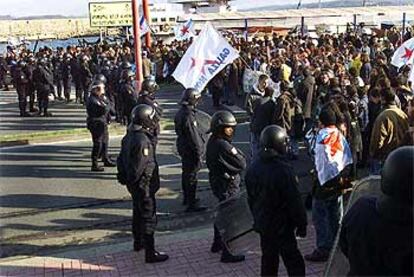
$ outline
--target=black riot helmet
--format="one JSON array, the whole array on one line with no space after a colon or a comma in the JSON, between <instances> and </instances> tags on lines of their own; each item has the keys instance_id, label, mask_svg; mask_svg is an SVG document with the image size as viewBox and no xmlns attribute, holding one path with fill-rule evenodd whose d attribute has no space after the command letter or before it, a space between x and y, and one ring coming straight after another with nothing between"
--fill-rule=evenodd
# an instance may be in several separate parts
<instances>
[{"instance_id":1,"label":"black riot helmet","mask_svg":"<svg viewBox=\"0 0 414 277\"><path fill-rule=\"evenodd\" d=\"M131 69L132 67L131 63L127 61L123 61L121 65L122 69Z\"/></svg>"},{"instance_id":2,"label":"black riot helmet","mask_svg":"<svg viewBox=\"0 0 414 277\"><path fill-rule=\"evenodd\" d=\"M414 146L404 146L398 148L390 153L385 162L382 169L381 176L381 189L384 194L388 196L396 199L400 202L406 202L412 203L414 179L413 175L414 155Z\"/></svg>"},{"instance_id":3,"label":"black riot helmet","mask_svg":"<svg viewBox=\"0 0 414 277\"><path fill-rule=\"evenodd\" d=\"M210 124L210 128L209 132L214 132L212 133L217 134L222 128L227 127L236 127L237 123L237 122L234 116L231 112L227 111L217 111L212 117Z\"/></svg>"},{"instance_id":4,"label":"black riot helmet","mask_svg":"<svg viewBox=\"0 0 414 277\"><path fill-rule=\"evenodd\" d=\"M159 88L158 84L156 83L155 79L150 77L145 79L142 84L142 94L144 95L148 94L151 95L155 93Z\"/></svg>"},{"instance_id":5,"label":"black riot helmet","mask_svg":"<svg viewBox=\"0 0 414 277\"><path fill-rule=\"evenodd\" d=\"M133 70L129 69L125 71L124 71L126 75L127 80L128 79L131 78L135 78L136 75Z\"/></svg>"},{"instance_id":6,"label":"black riot helmet","mask_svg":"<svg viewBox=\"0 0 414 277\"><path fill-rule=\"evenodd\" d=\"M94 81L99 81L105 84L107 83L107 78L102 74L97 74L96 76L95 74Z\"/></svg>"},{"instance_id":7,"label":"black riot helmet","mask_svg":"<svg viewBox=\"0 0 414 277\"><path fill-rule=\"evenodd\" d=\"M136 106L135 106L131 113L131 118L132 124L141 126L144 128L149 129L154 127L156 123L157 119L155 110L152 106L144 104L140 104Z\"/></svg>"},{"instance_id":8,"label":"black riot helmet","mask_svg":"<svg viewBox=\"0 0 414 277\"><path fill-rule=\"evenodd\" d=\"M180 103L184 105L189 105L194 106L197 104L201 97L201 92L193 88L188 88L183 91L182 96Z\"/></svg>"},{"instance_id":9,"label":"black riot helmet","mask_svg":"<svg viewBox=\"0 0 414 277\"><path fill-rule=\"evenodd\" d=\"M288 136L285 129L277 125L270 125L263 129L260 135L260 144L262 148L267 149L271 149L275 150L278 154L283 155L287 154L288 146Z\"/></svg>"}]
</instances>

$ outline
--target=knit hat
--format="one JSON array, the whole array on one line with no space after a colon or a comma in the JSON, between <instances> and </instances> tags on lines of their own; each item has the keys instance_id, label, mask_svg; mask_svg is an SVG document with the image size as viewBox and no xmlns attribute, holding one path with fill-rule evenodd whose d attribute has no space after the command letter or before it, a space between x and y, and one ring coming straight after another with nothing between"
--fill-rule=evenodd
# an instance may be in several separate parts
<instances>
[{"instance_id":1,"label":"knit hat","mask_svg":"<svg viewBox=\"0 0 414 277\"><path fill-rule=\"evenodd\" d=\"M326 107L322 109L320 113L319 118L320 121L324 126L335 125L337 120L335 113L331 108L327 107Z\"/></svg>"}]
</instances>

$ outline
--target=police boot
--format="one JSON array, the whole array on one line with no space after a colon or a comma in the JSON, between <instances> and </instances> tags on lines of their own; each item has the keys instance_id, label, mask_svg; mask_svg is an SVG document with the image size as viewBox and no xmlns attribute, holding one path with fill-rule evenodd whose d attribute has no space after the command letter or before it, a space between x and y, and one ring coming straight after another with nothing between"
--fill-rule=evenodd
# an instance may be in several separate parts
<instances>
[{"instance_id":1,"label":"police boot","mask_svg":"<svg viewBox=\"0 0 414 277\"><path fill-rule=\"evenodd\" d=\"M47 111L47 108L45 108L44 111L44 116L47 117L52 117L52 113Z\"/></svg>"},{"instance_id":2,"label":"police boot","mask_svg":"<svg viewBox=\"0 0 414 277\"><path fill-rule=\"evenodd\" d=\"M223 248L223 245L221 241L217 241L215 240L212 245L210 250L212 253L216 253L220 252Z\"/></svg>"},{"instance_id":3,"label":"police boot","mask_svg":"<svg viewBox=\"0 0 414 277\"><path fill-rule=\"evenodd\" d=\"M102 162L104 162L104 166L107 167L114 167L116 166L116 162L115 162L112 160L108 158L107 158Z\"/></svg>"},{"instance_id":4,"label":"police boot","mask_svg":"<svg viewBox=\"0 0 414 277\"><path fill-rule=\"evenodd\" d=\"M144 249L144 245L142 241L140 240L136 241L138 240L135 240L133 245L133 249L135 252L139 252L140 250Z\"/></svg>"},{"instance_id":5,"label":"police boot","mask_svg":"<svg viewBox=\"0 0 414 277\"><path fill-rule=\"evenodd\" d=\"M226 247L224 247L223 250L222 254L221 259L220 261L223 263L234 263L241 262L245 260L245 256L243 255L234 255L230 253Z\"/></svg>"},{"instance_id":6,"label":"police boot","mask_svg":"<svg viewBox=\"0 0 414 277\"><path fill-rule=\"evenodd\" d=\"M104 171L104 167L99 166L97 161L93 161L92 164L91 171L96 172L102 172Z\"/></svg>"},{"instance_id":7,"label":"police boot","mask_svg":"<svg viewBox=\"0 0 414 277\"><path fill-rule=\"evenodd\" d=\"M148 263L154 263L163 262L167 260L168 260L169 256L163 253L156 251L155 252L154 241L154 235L152 234L150 235L146 234L145 236L144 234L145 248L145 262Z\"/></svg>"}]
</instances>

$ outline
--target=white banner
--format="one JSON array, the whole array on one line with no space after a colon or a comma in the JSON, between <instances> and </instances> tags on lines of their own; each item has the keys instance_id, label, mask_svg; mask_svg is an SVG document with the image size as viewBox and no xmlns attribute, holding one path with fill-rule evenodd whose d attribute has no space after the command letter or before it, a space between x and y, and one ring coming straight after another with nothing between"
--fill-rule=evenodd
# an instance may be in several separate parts
<instances>
[{"instance_id":1,"label":"white banner","mask_svg":"<svg viewBox=\"0 0 414 277\"><path fill-rule=\"evenodd\" d=\"M414 48L414 38L411 38L403 43L394 53L391 62L391 64L399 68L407 64L412 64L413 62L414 54L413 56Z\"/></svg>"},{"instance_id":2,"label":"white banner","mask_svg":"<svg viewBox=\"0 0 414 277\"><path fill-rule=\"evenodd\" d=\"M239 57L238 53L214 28L210 23L206 23L198 36L186 52L172 75L172 76L186 88L194 88L200 91L202 91L209 81L225 67Z\"/></svg>"}]
</instances>

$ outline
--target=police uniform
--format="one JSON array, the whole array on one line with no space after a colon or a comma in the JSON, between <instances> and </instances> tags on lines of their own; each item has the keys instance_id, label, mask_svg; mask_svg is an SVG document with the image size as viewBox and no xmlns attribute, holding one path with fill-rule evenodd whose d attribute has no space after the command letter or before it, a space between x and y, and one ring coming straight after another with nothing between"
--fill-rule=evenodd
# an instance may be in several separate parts
<instances>
[{"instance_id":1,"label":"police uniform","mask_svg":"<svg viewBox=\"0 0 414 277\"><path fill-rule=\"evenodd\" d=\"M305 209L298 191L298 185L297 178L293 173L293 168L288 164L287 159L283 158L273 150L262 150L256 159L249 168L245 177L245 181L248 194L248 201L254 220L254 230L260 234L262 254L262 261L261 272L262 276L277 276L279 265L279 255L281 255L287 270L289 276L305 276L305 266L303 258L298 248L295 236L295 228L306 234L307 217Z\"/></svg>"},{"instance_id":2,"label":"police uniform","mask_svg":"<svg viewBox=\"0 0 414 277\"><path fill-rule=\"evenodd\" d=\"M234 147L229 139L213 134L209 139L206 150L206 161L209 172L209 180L213 193L219 201L223 201L235 194L239 193L240 189L240 175L246 167L246 162L245 155L238 149ZM231 256L227 248L222 243L222 239L218 229L214 225L214 240L212 250L212 252L217 252L213 250L214 245L220 245L223 251L222 256L222 260L227 256ZM244 256L243 258L240 260L244 260Z\"/></svg>"},{"instance_id":3,"label":"police uniform","mask_svg":"<svg viewBox=\"0 0 414 277\"><path fill-rule=\"evenodd\" d=\"M41 114L43 110L44 113L44 117L45 116L51 115L46 111L48 110L49 100L49 96L53 91L53 74L51 70L46 66L41 64L39 64L35 72L34 77L34 81L36 85L38 96L39 114Z\"/></svg>"},{"instance_id":4,"label":"police uniform","mask_svg":"<svg viewBox=\"0 0 414 277\"><path fill-rule=\"evenodd\" d=\"M201 160L205 150L205 143L203 135L200 130L197 120L197 110L192 106L186 105L182 105L175 117L175 131L177 135L177 149L182 161L182 188L184 195L184 204L194 205L196 200L197 174L202 166Z\"/></svg>"},{"instance_id":5,"label":"police uniform","mask_svg":"<svg viewBox=\"0 0 414 277\"><path fill-rule=\"evenodd\" d=\"M122 106L123 106L123 118L126 119L127 124L131 123L130 122L132 109L137 105L138 97L138 95L131 81L124 81L120 86L119 94L120 94Z\"/></svg>"},{"instance_id":6,"label":"police uniform","mask_svg":"<svg viewBox=\"0 0 414 277\"><path fill-rule=\"evenodd\" d=\"M134 250L139 251L143 246L145 249L145 258L146 262L161 262L167 260L168 256L155 251L154 242L154 233L157 222L156 215L156 203L155 194L159 190L160 184L158 164L156 159L156 155L152 141L152 134L149 129L141 126L134 115L132 123L128 128L127 133L122 140L121 150L117 160L118 176L122 176L121 183L125 184L132 197L133 205L132 231L134 239ZM153 125L153 109L146 105L138 105L134 112L141 113L141 118L146 111L148 120L147 121L148 125Z\"/></svg>"},{"instance_id":7,"label":"police uniform","mask_svg":"<svg viewBox=\"0 0 414 277\"><path fill-rule=\"evenodd\" d=\"M20 65L18 65L13 72L13 80L16 87L16 92L17 90L19 104L20 116L26 116L28 115L26 111L27 102L27 98L29 89L29 77L27 72L27 68Z\"/></svg>"},{"instance_id":8,"label":"police uniform","mask_svg":"<svg viewBox=\"0 0 414 277\"><path fill-rule=\"evenodd\" d=\"M64 90L64 94L66 102L69 102L70 100L71 89L72 77L72 72L71 61L70 59L66 59L61 65L62 69L61 68L62 74L63 86Z\"/></svg>"},{"instance_id":9,"label":"police uniform","mask_svg":"<svg viewBox=\"0 0 414 277\"><path fill-rule=\"evenodd\" d=\"M108 143L109 139L108 128L108 124L110 117L110 106L107 100L104 96L100 97L92 93L88 99L86 107L87 111L87 127L91 133L93 142L93 146L91 155L92 163L92 168L98 168L98 160L101 156L106 164L111 161L108 156Z\"/></svg>"},{"instance_id":10,"label":"police uniform","mask_svg":"<svg viewBox=\"0 0 414 277\"><path fill-rule=\"evenodd\" d=\"M81 63L80 68L81 89L81 93L83 93L83 100L80 101L86 102L86 101L88 98L89 89L92 82L92 79L93 75L91 71L90 67L87 61L83 60Z\"/></svg>"}]
</instances>

